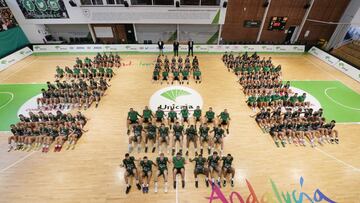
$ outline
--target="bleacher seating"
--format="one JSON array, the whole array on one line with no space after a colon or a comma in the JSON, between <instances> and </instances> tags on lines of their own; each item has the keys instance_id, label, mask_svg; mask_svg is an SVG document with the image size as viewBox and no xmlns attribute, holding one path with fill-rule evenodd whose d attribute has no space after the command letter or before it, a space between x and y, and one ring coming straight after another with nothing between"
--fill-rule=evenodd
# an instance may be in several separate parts
<instances>
[{"instance_id":1,"label":"bleacher seating","mask_svg":"<svg viewBox=\"0 0 360 203\"><path fill-rule=\"evenodd\" d=\"M338 48L331 51L331 53L341 59L354 65L359 69L360 69L360 41L352 41L352 42L342 46Z\"/></svg>"}]
</instances>

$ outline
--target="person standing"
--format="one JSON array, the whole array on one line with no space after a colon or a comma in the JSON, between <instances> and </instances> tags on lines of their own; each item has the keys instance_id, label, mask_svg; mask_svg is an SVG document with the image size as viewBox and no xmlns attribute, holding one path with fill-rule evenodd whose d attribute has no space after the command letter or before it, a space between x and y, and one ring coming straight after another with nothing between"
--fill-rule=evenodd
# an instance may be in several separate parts
<instances>
[{"instance_id":1,"label":"person standing","mask_svg":"<svg viewBox=\"0 0 360 203\"><path fill-rule=\"evenodd\" d=\"M174 56L178 56L179 44L179 42L178 41L174 41L173 46L173 48Z\"/></svg>"},{"instance_id":2,"label":"person standing","mask_svg":"<svg viewBox=\"0 0 360 203\"><path fill-rule=\"evenodd\" d=\"M163 53L164 46L164 42L161 40L158 41L159 55L163 55L161 56L165 55Z\"/></svg>"},{"instance_id":3,"label":"person standing","mask_svg":"<svg viewBox=\"0 0 360 203\"><path fill-rule=\"evenodd\" d=\"M188 56L190 56L190 52L191 52L191 56L193 56L193 48L194 44L193 40L189 40L191 41L188 41Z\"/></svg>"}]
</instances>

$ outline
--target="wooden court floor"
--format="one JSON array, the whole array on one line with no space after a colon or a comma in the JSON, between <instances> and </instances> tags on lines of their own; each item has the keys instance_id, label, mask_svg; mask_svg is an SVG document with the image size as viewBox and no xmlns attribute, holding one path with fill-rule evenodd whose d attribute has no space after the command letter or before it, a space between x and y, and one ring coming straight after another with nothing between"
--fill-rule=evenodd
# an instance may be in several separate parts
<instances>
[{"instance_id":1,"label":"wooden court floor","mask_svg":"<svg viewBox=\"0 0 360 203\"><path fill-rule=\"evenodd\" d=\"M7 133L0 133L0 202L72 202L154 202L158 203L179 202L184 203L207 202L212 190L205 187L203 176L199 176L199 188L195 189L192 171L194 166L190 163L186 165L186 188L176 191L171 188L167 194L162 192L163 182L159 181L159 193L155 194L151 183L149 194L143 194L133 187L129 195L125 195L125 184L123 178L124 169L118 167L127 151L126 116L129 108L132 107L141 112L152 94L167 85L153 84L150 80L153 68L145 65L153 62L155 55L122 55L128 66L120 69L112 81L111 86L97 109L91 108L83 113L91 119L86 126L88 132L80 140L75 150L44 154L40 152L7 152ZM304 148L292 146L284 148L277 148L268 134L263 134L253 119L248 116L253 113L245 104L246 99L236 81L235 76L224 68L219 55L208 55L202 54L198 56L203 74L203 83L186 85L201 93L204 103L204 109L212 106L217 114L226 107L231 117L230 135L225 138L225 153L231 153L235 159L233 164L236 169L235 186L221 189L229 201L229 196L234 190L246 199L250 195L246 180L250 182L259 200L265 194L274 194L270 179L275 183L279 191L292 193L293 190L306 192L312 197L316 189L320 189L326 196L337 202L348 203L360 202L360 125L349 124L337 125L336 129L340 132L340 145L327 145L313 149L308 146ZM274 64L282 64L284 80L338 80L360 94L360 87L358 83L310 55L294 54L272 54ZM31 56L0 73L0 83L41 83L54 80L55 65L72 65L76 55ZM144 153L133 153L136 158L143 157ZM157 154L149 153L149 157L154 160ZM301 176L304 181L301 189L299 182ZM189 157L193 157L192 150Z\"/></svg>"}]
</instances>

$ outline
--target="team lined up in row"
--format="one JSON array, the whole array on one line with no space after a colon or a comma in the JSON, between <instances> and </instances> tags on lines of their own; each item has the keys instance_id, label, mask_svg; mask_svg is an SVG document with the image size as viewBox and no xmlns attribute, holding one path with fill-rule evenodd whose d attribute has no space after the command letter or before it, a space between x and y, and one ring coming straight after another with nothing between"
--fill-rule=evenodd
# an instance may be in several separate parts
<instances>
[{"instance_id":1,"label":"team lined up in row","mask_svg":"<svg viewBox=\"0 0 360 203\"><path fill-rule=\"evenodd\" d=\"M186 134L186 155L190 154L189 153L188 149L191 142L194 143L195 152L196 156L198 154L197 149L198 143L200 143L200 154L203 154L203 147L207 144L209 154L215 150L216 145L220 145L222 154L224 146L223 138L226 136L225 131L229 134L230 116L226 108L217 117L211 106L204 116L199 106L197 106L192 115L192 120L189 110L187 106L183 106L180 112L181 118L178 118L178 113L172 108L167 114L167 119L164 111L159 107L155 113L146 106L141 115L131 107L127 117L127 123L129 139L129 152L132 152L133 144L137 145L138 152L140 152L143 140L145 140L145 154L151 146L154 153L156 149L155 145L156 143L160 154L162 144L165 143L165 151L168 151L170 143L170 134L172 134L172 155L174 155L177 142L179 143L180 153L182 153L184 137ZM214 129L209 129L211 124ZM187 127L183 126L186 122ZM129 132L133 132L131 136ZM213 132L213 136L209 135Z\"/></svg>"},{"instance_id":2,"label":"team lined up in row","mask_svg":"<svg viewBox=\"0 0 360 203\"><path fill-rule=\"evenodd\" d=\"M186 57L185 60L180 56L176 58L174 55L170 62L166 55L163 59L163 55L159 55L156 60L156 63L154 69L152 78L154 82L160 80L162 85L163 82L174 84L175 80L180 84L185 84L185 82L189 85L189 79L192 74L195 81L195 83L201 83L202 79L202 74L199 67L199 61L197 57L192 58L192 63L189 56Z\"/></svg>"},{"instance_id":3,"label":"team lined up in row","mask_svg":"<svg viewBox=\"0 0 360 203\"><path fill-rule=\"evenodd\" d=\"M115 74L113 70L114 67L118 68L121 67L121 57L117 54L113 55L110 51L109 57L105 52L102 56L99 52L92 60L86 56L84 60L82 60L77 56L75 63L72 68L65 66L64 69L59 66L56 67L56 75L55 75L57 79L61 79L65 77L67 79L77 79L81 78L85 79L86 78L95 79L106 78L110 80Z\"/></svg>"},{"instance_id":4,"label":"team lined up in row","mask_svg":"<svg viewBox=\"0 0 360 203\"><path fill-rule=\"evenodd\" d=\"M84 115L79 112L75 115L62 113L61 111L57 111L55 115L51 113L45 114L41 111L37 114L30 112L28 118L21 114L19 116L19 122L10 126L12 134L8 139L9 146L8 151L15 150L21 150L25 151L38 150L42 147L42 152L48 152L50 146L54 141L55 145L54 152L61 151L62 148L66 141L68 141L67 149L74 149L77 142L84 132L83 128L87 121Z\"/></svg>"},{"instance_id":5,"label":"team lined up in row","mask_svg":"<svg viewBox=\"0 0 360 203\"><path fill-rule=\"evenodd\" d=\"M168 163L173 165L172 171L173 175L173 188L177 189L177 182L176 177L179 173L181 176L182 188L185 188L185 165L187 162L180 152L179 152L173 157L171 163L168 158L164 156L164 153L160 153L160 156L156 158L156 162L154 162L146 156L138 160L131 156L127 153L120 166L125 168L124 178L126 183L126 194L130 193L131 186L130 181L130 177L135 177L137 188L145 193L149 193L149 186L153 172L152 166L157 167L156 173L154 177L154 192L158 193L158 177L162 176L164 179L164 192L168 192ZM230 178L231 187L234 186L235 169L231 166L234 159L229 153L221 158L215 150L207 159L201 154L192 159L189 159L190 162L195 162L195 166L193 172L195 180L195 187L198 188L198 175L205 175L205 183L208 188L210 179L212 184L215 184L215 178L217 175L217 183L220 188L222 178L222 186L225 187L227 182L227 178L230 174ZM138 169L137 164L142 168ZM139 161L139 164L135 163Z\"/></svg>"},{"instance_id":6,"label":"team lined up in row","mask_svg":"<svg viewBox=\"0 0 360 203\"><path fill-rule=\"evenodd\" d=\"M339 143L338 133L334 128L336 122L333 120L326 124L322 108L315 112L311 107L310 101L306 101L306 92L300 95L291 91L290 86L290 82L283 83L281 76L281 65L275 67L272 63L271 56L267 61L264 57L261 61L256 52L250 56L246 52L235 57L232 52L223 54L223 61L229 70L233 70L238 77L240 85L243 87L244 94L248 95L247 104L255 111L257 107L262 110L254 116L257 122L264 132L269 132L277 146L280 147L280 142L284 148L286 144L294 143L296 145L306 146L305 136L308 139L312 147L316 147L316 142L322 145L326 143Z\"/></svg>"}]
</instances>

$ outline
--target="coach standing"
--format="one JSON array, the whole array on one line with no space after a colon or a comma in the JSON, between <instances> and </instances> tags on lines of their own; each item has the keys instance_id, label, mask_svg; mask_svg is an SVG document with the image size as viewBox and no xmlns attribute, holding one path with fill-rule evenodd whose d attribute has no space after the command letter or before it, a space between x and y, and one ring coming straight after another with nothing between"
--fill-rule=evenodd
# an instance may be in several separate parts
<instances>
[{"instance_id":1,"label":"coach standing","mask_svg":"<svg viewBox=\"0 0 360 203\"><path fill-rule=\"evenodd\" d=\"M161 56L165 55L163 53L164 46L164 42L161 40L158 41L159 55L163 55Z\"/></svg>"},{"instance_id":2,"label":"coach standing","mask_svg":"<svg viewBox=\"0 0 360 203\"><path fill-rule=\"evenodd\" d=\"M173 48L174 56L178 56L179 44L179 42L178 41L174 41L173 46Z\"/></svg>"},{"instance_id":3,"label":"coach standing","mask_svg":"<svg viewBox=\"0 0 360 203\"><path fill-rule=\"evenodd\" d=\"M193 48L194 44L193 40L189 40L191 41L188 41L188 56L190 56L190 52L191 52L191 56L193 56Z\"/></svg>"}]
</instances>

